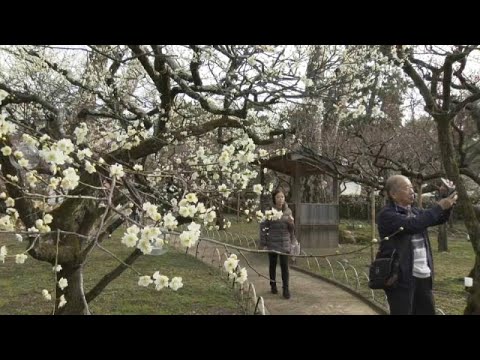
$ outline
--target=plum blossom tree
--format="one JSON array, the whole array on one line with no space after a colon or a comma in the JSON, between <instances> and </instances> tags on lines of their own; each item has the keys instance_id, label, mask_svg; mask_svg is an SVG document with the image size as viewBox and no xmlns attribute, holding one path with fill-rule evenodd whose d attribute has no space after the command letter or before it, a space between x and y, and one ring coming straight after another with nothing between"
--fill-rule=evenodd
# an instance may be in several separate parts
<instances>
[{"instance_id":1,"label":"plum blossom tree","mask_svg":"<svg viewBox=\"0 0 480 360\"><path fill-rule=\"evenodd\" d=\"M27 248L22 254L9 254L6 237L1 239L0 260L29 264L28 256L51 264L56 274L55 289L43 291L45 299L55 301L55 314L89 314L88 303L140 256L151 252L153 246L164 247L170 234L176 235L184 246L192 246L198 241L202 227L217 226L217 210L233 192L250 188L257 194L267 190L258 184L255 162L269 153L260 147L295 133L299 123L289 118L292 109L314 93L320 114L326 108L330 111L331 129L338 132L340 122L362 117L369 112L382 117L382 109L365 95L364 90L398 69L378 48L370 46L301 46L225 45L203 46L150 45L106 46L4 46L0 48L0 158L5 214L0 219L0 230L26 240ZM133 252L89 290L83 287L83 266L94 248L105 250L102 245L111 231L122 223L126 226L121 242ZM183 285L180 278L167 279L158 269L150 274L139 274L139 286L179 289ZM242 282L246 277L245 271L236 266L235 278ZM251 213L261 220L266 215L252 207ZM228 268L238 265L232 259ZM332 102L324 107L323 100Z\"/></svg>"},{"instance_id":2,"label":"plum blossom tree","mask_svg":"<svg viewBox=\"0 0 480 360\"><path fill-rule=\"evenodd\" d=\"M0 159L5 213L0 219L0 232L15 234L15 239L26 240L27 248L22 254L9 254L7 237L0 239L0 262L14 261L28 265L28 256L51 264L56 274L54 289L41 291L46 299L55 301L55 314L89 314L88 303L140 256L151 252L153 246L164 247L170 233L176 234L184 246L191 246L199 240L201 226L215 226L217 206L235 190L254 186L257 173L251 165L259 158L257 145L272 142L275 136L287 132L279 125L289 99L298 99L304 95L301 64L303 55L300 48L281 46L162 46L120 46L5 46L1 48L0 103ZM93 248L100 248L112 230L124 221L127 226L121 242L133 252L92 288L85 291L83 284L83 267ZM167 279L159 270L150 274L139 274L139 286L154 284L157 290L167 287L176 290L182 287L182 278ZM246 277L245 269L238 268L237 278L242 282Z\"/></svg>"}]
</instances>

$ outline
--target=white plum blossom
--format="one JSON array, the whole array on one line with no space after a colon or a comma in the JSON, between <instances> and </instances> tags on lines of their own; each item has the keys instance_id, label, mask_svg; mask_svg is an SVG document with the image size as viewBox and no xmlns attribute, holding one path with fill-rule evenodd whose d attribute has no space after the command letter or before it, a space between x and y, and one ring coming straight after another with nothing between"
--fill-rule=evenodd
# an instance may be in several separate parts
<instances>
[{"instance_id":1,"label":"white plum blossom","mask_svg":"<svg viewBox=\"0 0 480 360\"><path fill-rule=\"evenodd\" d=\"M149 240L147 241L155 240L160 236L162 232L161 232L160 228L156 227L145 226L141 231L141 240Z\"/></svg>"},{"instance_id":2,"label":"white plum blossom","mask_svg":"<svg viewBox=\"0 0 480 360\"><path fill-rule=\"evenodd\" d=\"M9 96L9 93L2 89L0 89L0 102L2 102L5 98Z\"/></svg>"},{"instance_id":3,"label":"white plum blossom","mask_svg":"<svg viewBox=\"0 0 480 360\"><path fill-rule=\"evenodd\" d=\"M231 159L230 155L227 151L223 151L218 159L219 162L222 167L225 167L230 163Z\"/></svg>"},{"instance_id":4,"label":"white plum blossom","mask_svg":"<svg viewBox=\"0 0 480 360\"><path fill-rule=\"evenodd\" d=\"M45 214L43 218L44 224L50 224L52 222L53 218L54 217L50 214Z\"/></svg>"},{"instance_id":5,"label":"white plum blossom","mask_svg":"<svg viewBox=\"0 0 480 360\"><path fill-rule=\"evenodd\" d=\"M238 283L242 284L246 281L248 277L246 268L244 267L240 269L238 273L235 281Z\"/></svg>"},{"instance_id":6,"label":"white plum blossom","mask_svg":"<svg viewBox=\"0 0 480 360\"><path fill-rule=\"evenodd\" d=\"M196 204L198 201L197 195L194 193L190 193L185 196L185 199L189 202Z\"/></svg>"},{"instance_id":7,"label":"white plum blossom","mask_svg":"<svg viewBox=\"0 0 480 360\"><path fill-rule=\"evenodd\" d=\"M205 154L205 150L203 146L200 146L196 153L197 157L199 158L203 158Z\"/></svg>"},{"instance_id":8,"label":"white plum blossom","mask_svg":"<svg viewBox=\"0 0 480 360\"><path fill-rule=\"evenodd\" d=\"M58 282L58 285L61 290L62 290L68 286L68 280L63 277L62 276Z\"/></svg>"},{"instance_id":9,"label":"white plum blossom","mask_svg":"<svg viewBox=\"0 0 480 360\"><path fill-rule=\"evenodd\" d=\"M153 281L151 277L147 275L143 276L140 276L139 278L138 285L141 286L148 287Z\"/></svg>"},{"instance_id":10,"label":"white plum blossom","mask_svg":"<svg viewBox=\"0 0 480 360\"><path fill-rule=\"evenodd\" d=\"M46 134L43 135L39 138L41 139L39 139L41 143L44 143L48 141L49 139L50 141L50 136Z\"/></svg>"},{"instance_id":11,"label":"white plum blossom","mask_svg":"<svg viewBox=\"0 0 480 360\"><path fill-rule=\"evenodd\" d=\"M78 155L79 160L83 160L86 156L89 157L91 157L93 154L91 150L88 148L86 148L77 152L77 157Z\"/></svg>"},{"instance_id":12,"label":"white plum blossom","mask_svg":"<svg viewBox=\"0 0 480 360\"><path fill-rule=\"evenodd\" d=\"M143 239L142 239L138 242L137 247L137 248L141 250L144 254L149 254L152 252L153 248L152 243L151 245L150 241Z\"/></svg>"},{"instance_id":13,"label":"white plum blossom","mask_svg":"<svg viewBox=\"0 0 480 360\"><path fill-rule=\"evenodd\" d=\"M231 192L227 187L225 184L222 184L218 186L218 191L224 196L222 197L228 198Z\"/></svg>"},{"instance_id":14,"label":"white plum blossom","mask_svg":"<svg viewBox=\"0 0 480 360\"><path fill-rule=\"evenodd\" d=\"M61 308L66 305L67 302L65 298L65 295L61 295L58 307Z\"/></svg>"},{"instance_id":15,"label":"white plum blossom","mask_svg":"<svg viewBox=\"0 0 480 360\"><path fill-rule=\"evenodd\" d=\"M7 249L8 248L4 245L0 247L0 262L1 260L3 264L5 261L5 257L6 257L8 253Z\"/></svg>"},{"instance_id":16,"label":"white plum blossom","mask_svg":"<svg viewBox=\"0 0 480 360\"><path fill-rule=\"evenodd\" d=\"M61 182L61 187L65 190L70 190L74 189L78 186L80 178L77 174L74 168L70 167L66 169L62 171L62 173L64 177Z\"/></svg>"},{"instance_id":17,"label":"white plum blossom","mask_svg":"<svg viewBox=\"0 0 480 360\"><path fill-rule=\"evenodd\" d=\"M54 177L50 178L50 181L48 187L52 189L56 189L58 186L61 180L61 178L57 177Z\"/></svg>"},{"instance_id":18,"label":"white plum blossom","mask_svg":"<svg viewBox=\"0 0 480 360\"><path fill-rule=\"evenodd\" d=\"M22 264L24 263L28 256L27 255L22 253L23 254L16 254L15 261L18 264Z\"/></svg>"},{"instance_id":19,"label":"white plum blossom","mask_svg":"<svg viewBox=\"0 0 480 360\"><path fill-rule=\"evenodd\" d=\"M259 157L262 158L266 158L268 156L268 152L266 150L262 149L260 149L259 152Z\"/></svg>"},{"instance_id":20,"label":"white plum blossom","mask_svg":"<svg viewBox=\"0 0 480 360\"><path fill-rule=\"evenodd\" d=\"M0 137L2 137L4 135L8 135L16 132L16 125L6 120L4 115L0 115Z\"/></svg>"},{"instance_id":21,"label":"white plum blossom","mask_svg":"<svg viewBox=\"0 0 480 360\"><path fill-rule=\"evenodd\" d=\"M183 217L193 217L195 214L197 210L197 208L193 205L189 205L185 206L181 206L179 210L179 214Z\"/></svg>"},{"instance_id":22,"label":"white plum blossom","mask_svg":"<svg viewBox=\"0 0 480 360\"><path fill-rule=\"evenodd\" d=\"M74 151L75 147L71 140L66 138L59 140L57 143L57 148L61 151L67 155Z\"/></svg>"},{"instance_id":23,"label":"white plum blossom","mask_svg":"<svg viewBox=\"0 0 480 360\"><path fill-rule=\"evenodd\" d=\"M125 244L128 247L132 247L136 246L138 239L137 235L134 233L127 233L129 232L125 233L121 240L121 243Z\"/></svg>"},{"instance_id":24,"label":"white plum blossom","mask_svg":"<svg viewBox=\"0 0 480 360\"><path fill-rule=\"evenodd\" d=\"M76 140L77 144L81 144L85 142L86 142L86 136L88 132L88 129L86 123L82 122L81 124L80 122L80 126L75 128L74 133L76 137L77 141Z\"/></svg>"},{"instance_id":25,"label":"white plum blossom","mask_svg":"<svg viewBox=\"0 0 480 360\"><path fill-rule=\"evenodd\" d=\"M114 164L110 166L110 176L114 177L117 179L119 179L125 175L124 171L123 170L123 166L120 164Z\"/></svg>"},{"instance_id":26,"label":"white plum blossom","mask_svg":"<svg viewBox=\"0 0 480 360\"><path fill-rule=\"evenodd\" d=\"M96 170L95 166L91 164L87 159L85 162L85 168L88 173L91 174L95 172L96 172Z\"/></svg>"},{"instance_id":27,"label":"white plum blossom","mask_svg":"<svg viewBox=\"0 0 480 360\"><path fill-rule=\"evenodd\" d=\"M15 205L15 200L13 198L9 197L5 200L5 203L8 208L9 207L14 207Z\"/></svg>"},{"instance_id":28,"label":"white plum blossom","mask_svg":"<svg viewBox=\"0 0 480 360\"><path fill-rule=\"evenodd\" d=\"M225 268L228 273L233 273L237 267L239 260L238 260L236 255L235 254L231 254L229 258L226 261L225 259L224 266Z\"/></svg>"},{"instance_id":29,"label":"white plum blossom","mask_svg":"<svg viewBox=\"0 0 480 360\"><path fill-rule=\"evenodd\" d=\"M175 230L178 224L178 222L174 216L170 212L166 214L163 219L163 225L169 230Z\"/></svg>"},{"instance_id":30,"label":"white plum blossom","mask_svg":"<svg viewBox=\"0 0 480 360\"><path fill-rule=\"evenodd\" d=\"M268 191L271 192L273 191L274 184L272 183L270 183L268 187Z\"/></svg>"},{"instance_id":31,"label":"white plum blossom","mask_svg":"<svg viewBox=\"0 0 480 360\"><path fill-rule=\"evenodd\" d=\"M184 231L180 234L179 238L181 242L181 244L185 247L190 247L194 245L197 241L200 235L197 231Z\"/></svg>"},{"instance_id":32,"label":"white plum blossom","mask_svg":"<svg viewBox=\"0 0 480 360\"><path fill-rule=\"evenodd\" d=\"M256 184L253 186L253 190L256 194L260 195L263 189L263 186L260 184Z\"/></svg>"},{"instance_id":33,"label":"white plum blossom","mask_svg":"<svg viewBox=\"0 0 480 360\"><path fill-rule=\"evenodd\" d=\"M217 216L215 211L211 210L209 211L208 211L206 215L205 220L210 223L215 221L215 220Z\"/></svg>"},{"instance_id":34,"label":"white plum blossom","mask_svg":"<svg viewBox=\"0 0 480 360\"><path fill-rule=\"evenodd\" d=\"M48 290L44 289L42 291L42 296L46 299L44 300L50 301L51 299L51 294L49 294Z\"/></svg>"},{"instance_id":35,"label":"white plum blossom","mask_svg":"<svg viewBox=\"0 0 480 360\"><path fill-rule=\"evenodd\" d=\"M160 238L156 238L158 239L155 239L155 244L154 242L155 247L162 249L160 248L162 248L164 244L164 240Z\"/></svg>"},{"instance_id":36,"label":"white plum blossom","mask_svg":"<svg viewBox=\"0 0 480 360\"><path fill-rule=\"evenodd\" d=\"M4 156L8 156L12 154L12 150L9 146L5 146L3 147L2 147L0 151L1 151Z\"/></svg>"},{"instance_id":37,"label":"white plum blossom","mask_svg":"<svg viewBox=\"0 0 480 360\"><path fill-rule=\"evenodd\" d=\"M57 272L57 273L61 271L62 270L62 266L58 264L59 265L54 266L52 269L53 272Z\"/></svg>"},{"instance_id":38,"label":"white plum blossom","mask_svg":"<svg viewBox=\"0 0 480 360\"><path fill-rule=\"evenodd\" d=\"M15 234L16 240L20 242L24 241L23 240L23 238L21 234Z\"/></svg>"},{"instance_id":39,"label":"white plum blossom","mask_svg":"<svg viewBox=\"0 0 480 360\"><path fill-rule=\"evenodd\" d=\"M10 216L7 215L0 218L0 230L5 231L14 231L14 225Z\"/></svg>"},{"instance_id":40,"label":"white plum blossom","mask_svg":"<svg viewBox=\"0 0 480 360\"><path fill-rule=\"evenodd\" d=\"M39 152L40 156L47 162L51 164L57 165L61 165L65 164L67 156L60 150L56 149L50 149L46 148L48 149L42 150Z\"/></svg>"},{"instance_id":41,"label":"white plum blossom","mask_svg":"<svg viewBox=\"0 0 480 360\"><path fill-rule=\"evenodd\" d=\"M18 211L14 208L7 208L6 211L7 214L11 216L12 220L17 220L19 217Z\"/></svg>"},{"instance_id":42,"label":"white plum blossom","mask_svg":"<svg viewBox=\"0 0 480 360\"><path fill-rule=\"evenodd\" d=\"M149 202L145 202L143 205L143 210L147 212L147 214L152 220L156 221L160 221L161 219L161 215L158 213L157 206Z\"/></svg>"},{"instance_id":43,"label":"white plum blossom","mask_svg":"<svg viewBox=\"0 0 480 360\"><path fill-rule=\"evenodd\" d=\"M271 209L272 213L272 220L277 220L281 219L282 215L283 217L283 212L278 210L274 208Z\"/></svg>"},{"instance_id":44,"label":"white plum blossom","mask_svg":"<svg viewBox=\"0 0 480 360\"><path fill-rule=\"evenodd\" d=\"M255 214L256 218L258 221L262 221L264 219L264 215L262 211L261 210L257 210Z\"/></svg>"},{"instance_id":45,"label":"white plum blossom","mask_svg":"<svg viewBox=\"0 0 480 360\"><path fill-rule=\"evenodd\" d=\"M21 166L25 168L27 168L29 165L29 160L28 160L24 158L23 158L19 160L18 163Z\"/></svg>"},{"instance_id":46,"label":"white plum blossom","mask_svg":"<svg viewBox=\"0 0 480 360\"><path fill-rule=\"evenodd\" d=\"M38 229L40 233L45 233L51 231L51 228L47 225L45 225L43 220L42 219L38 219L35 221L35 225L37 229Z\"/></svg>"},{"instance_id":47,"label":"white plum blossom","mask_svg":"<svg viewBox=\"0 0 480 360\"><path fill-rule=\"evenodd\" d=\"M161 274L157 271L153 274L153 278L155 279L154 283L155 285L155 289L158 291L165 287L168 287L169 279L168 277L164 275L159 275Z\"/></svg>"},{"instance_id":48,"label":"white plum blossom","mask_svg":"<svg viewBox=\"0 0 480 360\"><path fill-rule=\"evenodd\" d=\"M204 214L206 211L206 207L205 209L204 203L200 202L198 202L196 208L196 212L201 213L199 214Z\"/></svg>"},{"instance_id":49,"label":"white plum blossom","mask_svg":"<svg viewBox=\"0 0 480 360\"><path fill-rule=\"evenodd\" d=\"M35 187L37 182L38 182L37 173L36 169L32 171L26 173L26 181L32 189L33 188ZM19 163L20 165L20 162Z\"/></svg>"},{"instance_id":50,"label":"white plum blossom","mask_svg":"<svg viewBox=\"0 0 480 360\"><path fill-rule=\"evenodd\" d=\"M135 224L131 226L126 229L126 232L129 234L135 234L135 235L139 233L140 232L140 228L136 225Z\"/></svg>"},{"instance_id":51,"label":"white plum blossom","mask_svg":"<svg viewBox=\"0 0 480 360\"><path fill-rule=\"evenodd\" d=\"M183 287L182 278L183 277L173 277L170 283L169 282L169 286L172 290L176 291L182 287Z\"/></svg>"},{"instance_id":52,"label":"white plum blossom","mask_svg":"<svg viewBox=\"0 0 480 360\"><path fill-rule=\"evenodd\" d=\"M20 159L24 158L24 155L22 151L17 150L17 152L16 150L13 154L16 159Z\"/></svg>"}]
</instances>

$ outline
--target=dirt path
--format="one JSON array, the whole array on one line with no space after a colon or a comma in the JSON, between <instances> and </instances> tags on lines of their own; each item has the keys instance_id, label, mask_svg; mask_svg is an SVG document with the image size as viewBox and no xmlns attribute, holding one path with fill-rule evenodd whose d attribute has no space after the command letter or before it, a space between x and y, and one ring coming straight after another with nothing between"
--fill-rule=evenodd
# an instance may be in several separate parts
<instances>
[{"instance_id":1,"label":"dirt path","mask_svg":"<svg viewBox=\"0 0 480 360\"><path fill-rule=\"evenodd\" d=\"M378 312L350 293L336 286L315 277L290 268L290 288L291 298L287 300L281 295L281 281L278 285L279 289L279 294L271 294L269 281L265 278L256 274L247 264L244 258L237 253L241 267L247 267L248 281L254 284L258 296L262 296L268 313L272 315L378 315ZM266 254L253 254L246 254L249 264L262 275L268 276L268 258ZM213 244L202 241L198 249L199 259L204 255L203 262L212 263L212 255L215 251ZM281 278L279 265L277 265L277 281ZM196 248L191 248L188 253L195 255ZM215 265L219 265L218 256L215 256ZM224 253L224 248L219 248L220 254ZM226 258L222 256L221 265Z\"/></svg>"}]
</instances>

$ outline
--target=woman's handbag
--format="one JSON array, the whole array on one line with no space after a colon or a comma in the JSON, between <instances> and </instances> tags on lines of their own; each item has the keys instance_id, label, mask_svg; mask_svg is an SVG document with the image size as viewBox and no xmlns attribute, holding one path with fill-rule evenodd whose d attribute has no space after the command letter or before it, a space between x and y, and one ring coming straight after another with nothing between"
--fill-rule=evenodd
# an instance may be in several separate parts
<instances>
[{"instance_id":1,"label":"woman's handbag","mask_svg":"<svg viewBox=\"0 0 480 360\"><path fill-rule=\"evenodd\" d=\"M291 249L290 254L292 255L296 255L296 256L300 255L300 244L296 239L291 245Z\"/></svg>"},{"instance_id":2,"label":"woman's handbag","mask_svg":"<svg viewBox=\"0 0 480 360\"><path fill-rule=\"evenodd\" d=\"M397 284L398 280L398 276L399 260L396 251L394 250L390 257L381 257L374 260L370 266L369 273L369 280L368 285L370 289L389 289L394 288Z\"/></svg>"}]
</instances>

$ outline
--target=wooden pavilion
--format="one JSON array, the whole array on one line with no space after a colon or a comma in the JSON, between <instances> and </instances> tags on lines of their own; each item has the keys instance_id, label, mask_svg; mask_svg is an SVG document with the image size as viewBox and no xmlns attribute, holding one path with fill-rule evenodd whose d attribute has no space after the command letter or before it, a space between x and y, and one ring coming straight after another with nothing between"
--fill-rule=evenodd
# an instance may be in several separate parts
<instances>
[{"instance_id":1,"label":"wooden pavilion","mask_svg":"<svg viewBox=\"0 0 480 360\"><path fill-rule=\"evenodd\" d=\"M291 177L293 181L293 185L290 191L291 198L288 204L292 211L294 216L296 228L296 235L303 248L334 248L338 246L339 236L339 191L338 180L329 162L323 160L319 157L314 157L303 151L294 151L287 154L270 158L261 162L262 183L264 181L263 176L263 167L279 173L285 174ZM319 191L326 192L329 194L327 202L307 202L304 195L306 178L313 175L322 175L323 181L321 185L308 189L314 192Z\"/></svg>"}]
</instances>

